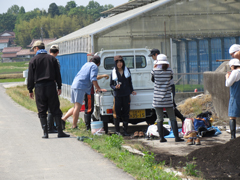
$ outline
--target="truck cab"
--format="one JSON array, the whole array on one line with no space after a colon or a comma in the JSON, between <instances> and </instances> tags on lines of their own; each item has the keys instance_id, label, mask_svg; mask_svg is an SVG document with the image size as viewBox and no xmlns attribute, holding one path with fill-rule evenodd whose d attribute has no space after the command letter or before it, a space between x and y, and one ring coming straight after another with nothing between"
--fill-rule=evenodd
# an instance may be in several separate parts
<instances>
[{"instance_id":1,"label":"truck cab","mask_svg":"<svg viewBox=\"0 0 240 180\"><path fill-rule=\"evenodd\" d=\"M114 56L118 55L122 56L126 66L130 69L134 91L136 91L138 95L131 95L130 111L129 118L129 123L136 124L145 121L149 124L153 124L156 120L156 116L154 108L152 107L153 95L153 91L154 85L151 79L151 71L153 67L153 59L147 56L150 54L150 50L145 48L139 49L129 49L107 50L103 50L94 54L101 57L101 63L99 67L98 75L107 74L110 76L115 64L114 60ZM94 98L94 108L93 119L98 119L104 122L104 128L107 128L107 123L113 123L113 91L110 86L110 78L108 79L103 78L97 81L101 88L108 90L105 92L95 93Z\"/></svg>"}]
</instances>

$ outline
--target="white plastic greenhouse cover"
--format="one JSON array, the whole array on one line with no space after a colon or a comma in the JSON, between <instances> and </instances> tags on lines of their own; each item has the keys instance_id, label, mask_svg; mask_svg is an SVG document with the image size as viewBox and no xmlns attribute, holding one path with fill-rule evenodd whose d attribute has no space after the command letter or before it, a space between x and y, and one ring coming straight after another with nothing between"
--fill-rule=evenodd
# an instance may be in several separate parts
<instances>
[{"instance_id":1,"label":"white plastic greenhouse cover","mask_svg":"<svg viewBox=\"0 0 240 180\"><path fill-rule=\"evenodd\" d=\"M67 35L52 42L47 45L47 49L53 44L59 44L61 50L65 49L65 52L61 52L61 54L73 53L78 52L94 52L93 46L93 35L104 31L110 28L127 21L136 17L142 14L150 11L168 3L174 0L160 0L155 2L154 2L138 8L110 17L104 18L94 23L87 26ZM73 45L70 49L72 50L66 51L66 49L67 45L68 47L72 45ZM73 47L74 45L78 45L82 47L77 49ZM83 50L83 45L85 47Z\"/></svg>"}]
</instances>

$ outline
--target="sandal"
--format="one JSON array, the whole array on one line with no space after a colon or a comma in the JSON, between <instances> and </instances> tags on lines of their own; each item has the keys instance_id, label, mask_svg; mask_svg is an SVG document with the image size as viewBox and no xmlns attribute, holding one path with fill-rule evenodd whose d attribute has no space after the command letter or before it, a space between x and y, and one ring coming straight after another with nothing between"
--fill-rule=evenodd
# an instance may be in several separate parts
<instances>
[{"instance_id":1,"label":"sandal","mask_svg":"<svg viewBox=\"0 0 240 180\"><path fill-rule=\"evenodd\" d=\"M139 131L139 137L144 137L144 133L141 131Z\"/></svg>"},{"instance_id":2,"label":"sandal","mask_svg":"<svg viewBox=\"0 0 240 180\"><path fill-rule=\"evenodd\" d=\"M134 133L133 137L139 137L139 132L137 131L135 132Z\"/></svg>"}]
</instances>

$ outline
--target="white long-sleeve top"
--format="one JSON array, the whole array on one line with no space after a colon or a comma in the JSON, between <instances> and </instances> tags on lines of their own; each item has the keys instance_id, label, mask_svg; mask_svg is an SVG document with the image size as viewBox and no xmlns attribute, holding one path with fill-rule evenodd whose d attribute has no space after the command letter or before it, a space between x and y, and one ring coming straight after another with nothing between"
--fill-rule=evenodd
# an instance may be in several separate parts
<instances>
[{"instance_id":1,"label":"white long-sleeve top","mask_svg":"<svg viewBox=\"0 0 240 180\"><path fill-rule=\"evenodd\" d=\"M226 84L225 82L226 87L229 87L233 85L235 81L236 82L240 80L240 69L236 69L232 71L228 79L226 79Z\"/></svg>"}]
</instances>

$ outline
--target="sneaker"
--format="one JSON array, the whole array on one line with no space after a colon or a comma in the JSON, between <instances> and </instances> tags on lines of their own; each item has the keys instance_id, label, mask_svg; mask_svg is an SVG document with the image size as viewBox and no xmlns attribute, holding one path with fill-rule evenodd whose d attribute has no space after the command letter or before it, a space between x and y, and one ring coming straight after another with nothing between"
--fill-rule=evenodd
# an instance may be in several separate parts
<instances>
[{"instance_id":1,"label":"sneaker","mask_svg":"<svg viewBox=\"0 0 240 180\"><path fill-rule=\"evenodd\" d=\"M194 139L194 143L197 145L201 145L200 141L200 137L199 139L198 137Z\"/></svg>"},{"instance_id":2,"label":"sneaker","mask_svg":"<svg viewBox=\"0 0 240 180\"><path fill-rule=\"evenodd\" d=\"M139 137L139 132L138 131L134 132L133 138L134 137L135 138Z\"/></svg>"},{"instance_id":3,"label":"sneaker","mask_svg":"<svg viewBox=\"0 0 240 180\"><path fill-rule=\"evenodd\" d=\"M191 137L192 138L196 137L197 136L197 132L193 131L195 132L190 132L183 137L186 139L187 139Z\"/></svg>"},{"instance_id":4,"label":"sneaker","mask_svg":"<svg viewBox=\"0 0 240 180\"><path fill-rule=\"evenodd\" d=\"M139 131L139 137L144 137L145 136L144 133L145 132Z\"/></svg>"},{"instance_id":5,"label":"sneaker","mask_svg":"<svg viewBox=\"0 0 240 180\"><path fill-rule=\"evenodd\" d=\"M194 143L193 138L189 137L191 138L188 138L187 143L189 145L193 145L193 141Z\"/></svg>"}]
</instances>

